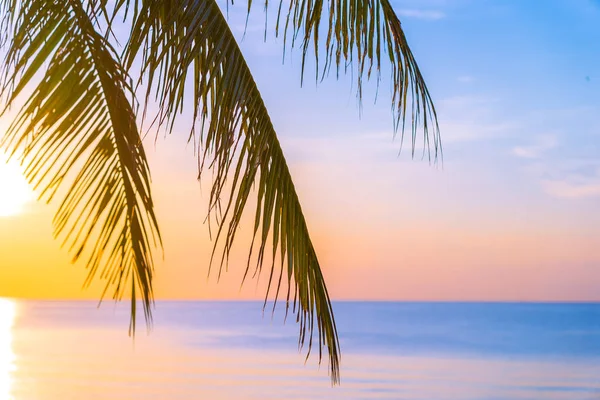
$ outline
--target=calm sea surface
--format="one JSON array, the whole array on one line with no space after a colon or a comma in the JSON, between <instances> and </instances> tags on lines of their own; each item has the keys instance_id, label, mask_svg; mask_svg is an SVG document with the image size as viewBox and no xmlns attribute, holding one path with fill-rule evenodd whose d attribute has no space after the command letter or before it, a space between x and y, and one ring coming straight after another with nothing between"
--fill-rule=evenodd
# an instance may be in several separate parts
<instances>
[{"instance_id":1,"label":"calm sea surface","mask_svg":"<svg viewBox=\"0 0 600 400\"><path fill-rule=\"evenodd\" d=\"M540 399L571 399L600 400L600 304L397 303L375 303L343 302L334 304L342 348L342 385L331 388L325 363L319 367L315 356L304 365L304 356L297 351L297 327L291 318L283 326L283 310L277 310L273 318L268 310L263 319L261 303L250 302L157 302L154 330L147 336L142 321L135 342L127 336L128 305L103 304L98 310L93 302L29 302L0 300L0 399L411 399L479 399L483 400Z\"/></svg>"}]
</instances>

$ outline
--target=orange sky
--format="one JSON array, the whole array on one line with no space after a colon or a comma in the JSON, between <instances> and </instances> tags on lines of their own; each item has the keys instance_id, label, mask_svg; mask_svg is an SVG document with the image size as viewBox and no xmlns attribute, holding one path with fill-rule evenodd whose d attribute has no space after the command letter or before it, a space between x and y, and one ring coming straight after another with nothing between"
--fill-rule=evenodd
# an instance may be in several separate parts
<instances>
[{"instance_id":1,"label":"orange sky","mask_svg":"<svg viewBox=\"0 0 600 400\"><path fill-rule=\"evenodd\" d=\"M342 184L327 194L327 181L343 179L335 169L322 171L318 181L310 170L320 163L311 163L310 169L299 163L293 168L312 234L332 297L340 299L417 300L567 300L595 301L599 299L600 276L596 269L600 262L599 237L594 227L561 225L560 218L548 225L532 208L527 219L509 210L498 210L498 215L461 214L465 210L457 209L455 215L419 209L411 197L420 195L415 187L407 191L413 194L373 203L369 196L351 195L353 191L381 192L383 183L353 174L353 186ZM158 215L164 237L165 251L164 262L158 257L155 291L158 298L204 298L237 299L261 298L264 286L251 280L239 291L239 286L246 255L248 231L241 235L230 264L231 270L217 284L216 274L207 279L207 268L211 246L203 220L206 206L192 169L183 175L165 167L155 174L154 184ZM97 298L102 287L98 284L87 290L81 288L86 272L82 265L71 266L67 252L51 236L51 221L53 207L29 202L21 215L0 218L0 296L50 298ZM411 164L398 162L397 174L401 177L420 171L429 179L448 181L451 174L420 163ZM152 152L153 165L166 165L177 150L168 142ZM190 168L195 162L190 151L186 151Z\"/></svg>"}]
</instances>

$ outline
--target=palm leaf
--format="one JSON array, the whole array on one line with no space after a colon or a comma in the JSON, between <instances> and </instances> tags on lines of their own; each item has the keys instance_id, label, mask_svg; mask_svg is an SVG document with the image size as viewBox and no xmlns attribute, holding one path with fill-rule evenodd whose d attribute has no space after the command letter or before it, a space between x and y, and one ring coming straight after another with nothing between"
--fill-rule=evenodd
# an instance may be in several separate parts
<instances>
[{"instance_id":1,"label":"palm leaf","mask_svg":"<svg viewBox=\"0 0 600 400\"><path fill-rule=\"evenodd\" d=\"M362 97L363 83L364 78L370 79L374 74L379 85L382 62L386 62L391 66L392 106L395 116L394 125L395 133L399 128L402 132L401 145L404 140L406 117L410 114L411 145L413 157L415 151L419 126L423 131L423 150L429 158L436 160L442 151L436 112L425 82L409 46L400 22L388 0L328 0L326 4L323 0L290 0L286 13L282 0L280 0L275 30L277 35L283 33L285 45L296 46L299 42L302 49L302 78L304 74L306 58L310 54L311 44L316 62L315 78L323 80L334 64L338 76L341 66L354 69L357 83L357 94L360 101ZM324 25L328 32L325 41L318 35ZM324 56L325 60L320 66L319 59ZM250 8L252 0L248 0Z\"/></svg>"},{"instance_id":2,"label":"palm leaf","mask_svg":"<svg viewBox=\"0 0 600 400\"><path fill-rule=\"evenodd\" d=\"M25 1L4 1L3 10L11 15L5 15L3 33L10 39L4 62L3 94L9 108L35 76L42 76L2 139L2 146L13 154L21 152L26 164L25 173L30 182L41 189L40 197L49 201L58 193L64 196L54 219L55 235L63 237L73 254L73 262L86 255L89 272L87 284L98 274L107 280L105 292L112 287L114 299L120 299L128 291L131 296L131 330L135 330L137 290L141 293L144 312L149 323L151 318L153 260L151 251L160 237L151 199L149 169L129 97L134 94L126 71L122 68L116 51L95 28L92 16L104 5L100 2L86 2L86 6L79 0L56 0L51 2ZM58 190L66 184L66 190Z\"/></svg>"},{"instance_id":3,"label":"palm leaf","mask_svg":"<svg viewBox=\"0 0 600 400\"><path fill-rule=\"evenodd\" d=\"M275 300L279 295L284 274L287 282L286 310L291 306L300 325L299 346L308 345L307 358L313 345L313 331L318 331L319 360L324 349L328 351L331 377L334 383L339 380L339 344L330 300L294 185L274 128L255 82L239 48L215 0L197 1L192 0L176 1L149 0L145 2L134 24L126 58L131 66L135 57L142 53L142 76L147 77L147 97L156 90L160 111L156 122L172 130L173 123L183 104L186 84L193 82L194 116L200 123L199 131L192 130L192 136L197 135L202 149L200 166L207 160L214 177L210 198L210 210L221 210L217 215L219 225L212 256L220 243L223 249L219 264L219 274L226 263L253 186L257 184L258 193L253 236L258 248L255 258L251 248L246 269L246 275L254 258L260 272L266 257L272 259L265 304L271 288L275 287ZM270 241L272 248L271 254L265 254ZM220 199L225 199L224 206L220 207ZM280 262L276 268L277 253Z\"/></svg>"},{"instance_id":4,"label":"palm leaf","mask_svg":"<svg viewBox=\"0 0 600 400\"><path fill-rule=\"evenodd\" d=\"M261 271L265 258L265 252L271 238L272 251L267 296L273 283L276 288L275 299L279 296L283 274L287 276L288 287L286 301L289 306L293 290L293 304L300 326L300 347L308 340L309 355L315 327L319 335L319 354L327 347L333 383L339 379L339 345L331 306L318 261L288 168L267 111L256 85L226 21L214 0L188 1L181 2L150 0L144 2L136 16L126 54L128 66L141 54L142 62L141 78L147 78L146 105L154 92L161 109L154 122L172 131L176 116L183 110L186 87L193 83L194 119L200 122L199 132L193 127L190 140L198 136L201 152L200 172L207 158L214 177L210 200L210 210L217 211L218 230L212 256L222 240L223 250L219 264L219 275L226 262L252 188L257 182L258 197L254 227L254 236L246 269L248 274L255 242L257 238L256 270ZM435 112L428 91L407 43L398 19L387 0L350 1L343 0L328 2L328 33L325 45L325 65L321 72L322 78L334 63L339 71L340 65L357 60L358 96L362 96L362 76L370 78L374 65L378 81L382 59L389 58L392 73L393 101L396 112L395 128L401 127L403 136L408 104L412 104L411 111L412 147L414 155L417 129L421 124L424 131L424 148L431 157L430 140L432 135L434 156L441 150ZM312 39L319 74L319 30L323 16L323 2L307 0L297 1L291 0L283 34L292 33L292 47L299 34L303 39L303 66ZM280 251L279 279L275 279L275 257ZM226 198L225 206L221 207L221 198ZM119 5L130 4L124 0Z\"/></svg>"},{"instance_id":5,"label":"palm leaf","mask_svg":"<svg viewBox=\"0 0 600 400\"><path fill-rule=\"evenodd\" d=\"M114 3L103 0L60 0L52 2L0 0L2 23L0 43L10 43L4 64L2 92L9 108L23 90L41 72L42 79L2 140L2 144L13 153L23 149L29 179L43 188L42 195L50 200L69 176L75 175L55 218L56 232L70 242L76 260L87 251L91 279L99 268L119 299L127 282L131 282L133 323L135 319L135 288L141 289L147 320L152 296L152 238L159 237L150 194L148 168L135 121L135 95L127 74L138 57L141 61L140 82L147 84L145 107L154 93L161 109L154 122L170 131L184 107L184 94L192 85L194 125L189 138L200 142L200 173L207 160L214 177L209 208L219 225L212 256L222 244L218 274L226 264L252 188L257 187L254 233L246 270L247 275L253 259L259 274L266 260L271 259L265 305L271 288L275 286L278 299L284 275L287 281L286 312L291 302L300 328L299 346L308 345L307 358L312 348L314 330L318 332L319 360L324 349L328 351L332 381L339 381L339 345L332 309L319 264L284 156L262 98L235 40L215 0L118 0ZM396 130L401 127L403 138L407 115L411 116L412 146L414 155L418 127L423 126L424 151L431 157L431 137L435 158L441 151L435 109L395 13L387 0L329 0L326 9L322 0L291 0L286 15L280 2L276 32L282 31L286 42L302 42L302 73L311 42L316 60L316 79L323 78L334 64L339 74L341 65L357 68L358 96L362 96L363 78L369 79L374 71L379 82L382 60L390 59ZM125 68L108 40L116 12L123 8L133 21L132 33L125 50ZM328 33L323 46L318 31L325 24ZM325 63L319 68L320 51L325 53ZM100 29L99 15L105 17L104 29ZM280 18L285 15L285 27L280 29ZM272 252L266 254L270 242Z\"/></svg>"}]
</instances>

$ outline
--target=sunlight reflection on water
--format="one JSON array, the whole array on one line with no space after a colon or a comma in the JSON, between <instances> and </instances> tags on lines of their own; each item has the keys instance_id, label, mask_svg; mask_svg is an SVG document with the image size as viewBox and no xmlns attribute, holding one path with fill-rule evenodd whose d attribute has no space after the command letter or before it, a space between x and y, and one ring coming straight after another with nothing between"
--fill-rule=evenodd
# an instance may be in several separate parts
<instances>
[{"instance_id":1,"label":"sunlight reflection on water","mask_svg":"<svg viewBox=\"0 0 600 400\"><path fill-rule=\"evenodd\" d=\"M134 340L127 335L128 306L96 308L96 302L52 302L16 301L0 304L0 399L31 400L128 399L293 400L384 400L599 400L600 386L597 372L600 367L600 307L596 305L480 305L336 304L345 353L342 360L342 385L331 388L325 360L319 369L316 357L303 364L304 356L295 349L296 326L273 324L252 315L251 310L260 311L261 303L215 303L211 302L159 303L155 312L155 328L149 336L140 331ZM460 316L474 307L482 309L462 320ZM446 342L455 352L442 351ZM408 350L431 347L429 352ZM489 321L493 315L499 322Z\"/></svg>"},{"instance_id":2,"label":"sunlight reflection on water","mask_svg":"<svg viewBox=\"0 0 600 400\"><path fill-rule=\"evenodd\" d=\"M14 370L15 355L12 346L13 337L12 336L12 330L16 313L16 304L10 300L0 298L0 398L5 399L12 399L12 377Z\"/></svg>"}]
</instances>

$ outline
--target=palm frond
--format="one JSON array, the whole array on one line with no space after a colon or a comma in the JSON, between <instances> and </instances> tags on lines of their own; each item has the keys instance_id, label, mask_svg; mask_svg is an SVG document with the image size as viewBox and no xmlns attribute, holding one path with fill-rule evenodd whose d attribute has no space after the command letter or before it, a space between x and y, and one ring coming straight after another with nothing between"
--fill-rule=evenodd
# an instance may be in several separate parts
<instances>
[{"instance_id":1,"label":"palm frond","mask_svg":"<svg viewBox=\"0 0 600 400\"><path fill-rule=\"evenodd\" d=\"M134 23L126 57L129 66L141 53L143 78L147 78L147 98L155 92L160 109L156 122L171 130L176 117L183 107L185 89L193 84L194 118L200 125L199 130L192 129L191 140L197 136L200 145L200 171L207 159L214 175L210 198L210 210L223 210L217 214L219 226L212 256L220 243L224 247L219 264L219 274L227 259L254 184L258 192L252 244L257 240L258 249L254 258L251 245L246 272L255 258L257 271L261 270L266 257L272 257L266 300L272 287L276 288L275 298L279 297L283 276L287 276L286 314L291 302L299 324L299 348L308 343L307 358L313 345L313 331L318 331L319 361L325 348L328 352L332 382L339 381L339 345L332 308L320 267L294 185L274 128L257 86L221 11L214 0L190 0L174 1L146 0ZM270 241L273 253L265 254ZM225 199L224 207L219 207L221 199ZM276 268L277 251L280 262Z\"/></svg>"},{"instance_id":2,"label":"palm frond","mask_svg":"<svg viewBox=\"0 0 600 400\"><path fill-rule=\"evenodd\" d=\"M129 96L133 97L131 83L114 49L94 27L93 15L104 5L100 2L83 2L79 0L55 0L50 2L30 0L17 1L5 0L3 6L10 11L2 30L10 39L4 61L3 90L7 109L12 105L36 75L42 77L2 138L2 146L13 154L21 152L26 165L25 173L30 182L41 189L40 197L49 201L58 193L65 193L54 219L55 235L62 237L72 252L74 261L86 256L89 272L87 284L98 274L107 281L105 291L113 287L113 297L120 300L124 294L131 294L131 330L135 330L137 291L141 292L144 312L149 323L151 315L153 263L152 250L160 239L150 191L150 173ZM66 191L58 190L66 185Z\"/></svg>"},{"instance_id":3,"label":"palm frond","mask_svg":"<svg viewBox=\"0 0 600 400\"><path fill-rule=\"evenodd\" d=\"M22 151L29 180L43 189L41 196L50 201L71 180L55 218L55 234L70 244L74 260L86 256L90 280L98 273L108 280L105 291L112 287L117 300L123 297L127 283L131 283L132 325L135 329L136 290L141 291L148 322L152 297L152 248L160 239L149 188L149 170L136 123L135 89L128 76L136 58L141 60L140 82L146 84L145 108L154 96L160 108L154 122L170 132L187 99L186 92L192 91L193 126L189 138L199 144L200 174L206 166L214 173L208 209L219 223L212 257L222 245L222 252L218 257L219 275L228 258L252 190L258 189L253 234L245 277L254 261L259 274L265 263L270 263L268 287L265 302L274 286L277 300L285 276L287 283L286 316L290 303L300 325L299 347L308 346L307 358L311 352L315 329L318 334L319 361L325 348L328 353L332 382L339 382L339 344L331 303L292 179L268 112L241 52L215 0L57 0L50 2L34 0L0 0L0 45L8 45L1 75L1 93L8 109L30 83L41 79L0 143L13 154ZM420 126L423 130L424 152L436 159L441 152L435 107L389 0L300 0L291 0L286 8L280 2L276 29L293 48L299 40L302 48L302 72L312 44L316 61L316 80L323 79L334 65L338 73L349 65L356 69L358 97L362 98L363 80L375 76L379 83L382 63L389 59L391 68L394 127L404 132L409 116L413 156ZM120 10L134 22L122 60L110 43L112 22ZM324 25L328 31L325 40L319 39L319 29ZM320 54L324 54L325 62L319 64Z\"/></svg>"},{"instance_id":4,"label":"palm frond","mask_svg":"<svg viewBox=\"0 0 600 400\"><path fill-rule=\"evenodd\" d=\"M314 55L316 61L315 76L317 80L322 80L334 65L338 75L342 66L346 70L350 67L355 69L358 99L362 99L363 83L364 78L370 79L374 74L379 85L382 62L388 62L391 68L392 102L395 117L394 130L402 130L401 145L404 140L406 118L410 114L411 146L414 157L419 127L423 132L423 149L430 160L436 160L442 153L439 130L435 108L425 82L410 48L399 20L388 0L327 0L326 5L324 0L289 0L286 11L283 0L280 0L275 30L277 35L283 33L284 45L295 47L298 43L302 50L302 79L304 75L306 57ZM320 36L320 30L324 27L327 32L325 42ZM325 57L324 63L319 63L321 56ZM248 0L250 6L252 0Z\"/></svg>"}]
</instances>

